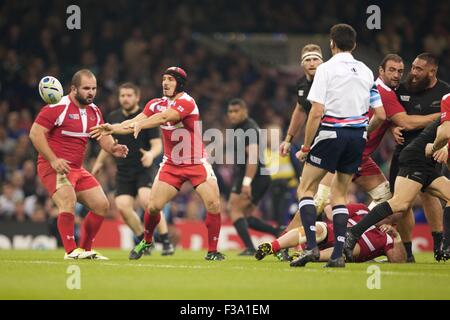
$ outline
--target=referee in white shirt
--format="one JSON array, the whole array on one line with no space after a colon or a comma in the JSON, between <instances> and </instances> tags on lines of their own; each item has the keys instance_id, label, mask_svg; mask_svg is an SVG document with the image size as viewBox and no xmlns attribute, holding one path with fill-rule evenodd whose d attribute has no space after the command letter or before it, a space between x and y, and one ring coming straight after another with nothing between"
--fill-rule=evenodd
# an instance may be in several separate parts
<instances>
[{"instance_id":1,"label":"referee in white shirt","mask_svg":"<svg viewBox=\"0 0 450 320\"><path fill-rule=\"evenodd\" d=\"M344 267L343 248L345 238L348 216L346 196L353 174L357 172L366 143L367 133L369 133L385 120L385 113L379 98L379 94L374 86L374 79L372 71L363 63L354 59L351 53L356 45L356 31L348 24L337 24L330 29L330 46L333 57L328 61L320 65L317 69L314 81L308 96L312 104L311 110L306 124L304 144L296 156L302 161L306 160L298 190L300 216L305 230L307 241L307 248L298 258L291 262L291 266L296 267L304 266L306 263L319 260L320 254L316 241L315 227L316 217L316 211L313 198L318 188L318 184L328 171L336 174L331 187L331 202L333 209L333 225L335 237L335 243L332 255L325 267ZM369 106L373 108L374 115L369 124L368 117Z\"/></svg>"}]
</instances>

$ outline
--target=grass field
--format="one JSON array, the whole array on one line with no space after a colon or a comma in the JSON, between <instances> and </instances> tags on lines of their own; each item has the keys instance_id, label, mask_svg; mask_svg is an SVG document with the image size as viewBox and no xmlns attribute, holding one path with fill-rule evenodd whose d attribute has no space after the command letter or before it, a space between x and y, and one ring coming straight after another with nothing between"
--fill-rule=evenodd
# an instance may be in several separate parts
<instances>
[{"instance_id":1,"label":"grass field","mask_svg":"<svg viewBox=\"0 0 450 320\"><path fill-rule=\"evenodd\" d=\"M158 251L137 261L128 261L126 251L110 250L102 250L103 254L109 257L110 261L63 261L63 251L20 251L0 250L0 299L160 299L164 300L183 299L207 300L212 299L280 299L284 300L319 299L450 299L450 263L434 263L431 253L416 255L417 264L394 265L383 263L376 264L381 270L380 289L367 289L367 282L369 275L366 269L373 264L348 264L345 269L323 269L323 263L309 264L304 268L292 268L285 262L280 262L273 257L268 257L262 261L257 261L251 257L238 257L235 252L225 252L228 258L224 261L207 261L203 260L204 252L178 251L172 257L161 257ZM68 290L66 283L71 275L67 269L72 265L79 265L81 289L77 290Z\"/></svg>"}]
</instances>

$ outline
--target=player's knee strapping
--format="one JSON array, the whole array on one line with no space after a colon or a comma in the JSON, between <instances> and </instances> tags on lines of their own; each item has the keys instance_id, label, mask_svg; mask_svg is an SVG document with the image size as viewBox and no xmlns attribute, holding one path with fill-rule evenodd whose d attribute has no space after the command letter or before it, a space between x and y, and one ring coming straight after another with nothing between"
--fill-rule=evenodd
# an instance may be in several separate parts
<instances>
[{"instance_id":1,"label":"player's knee strapping","mask_svg":"<svg viewBox=\"0 0 450 320\"><path fill-rule=\"evenodd\" d=\"M314 197L314 203L317 209L317 214L320 215L323 211L329 199L330 192L331 188L328 186L321 184L320 183L316 194Z\"/></svg>"},{"instance_id":2,"label":"player's knee strapping","mask_svg":"<svg viewBox=\"0 0 450 320\"><path fill-rule=\"evenodd\" d=\"M373 189L368 192L368 193L371 197L374 200L369 204L369 209L371 210L378 204L386 201L392 198L392 194L390 191L390 187L389 182L385 181Z\"/></svg>"},{"instance_id":3,"label":"player's knee strapping","mask_svg":"<svg viewBox=\"0 0 450 320\"><path fill-rule=\"evenodd\" d=\"M327 235L327 227L325 222L316 222L316 242L319 243L326 239ZM300 245L306 243L306 237L305 232L303 227L293 229L299 234L299 243Z\"/></svg>"}]
</instances>

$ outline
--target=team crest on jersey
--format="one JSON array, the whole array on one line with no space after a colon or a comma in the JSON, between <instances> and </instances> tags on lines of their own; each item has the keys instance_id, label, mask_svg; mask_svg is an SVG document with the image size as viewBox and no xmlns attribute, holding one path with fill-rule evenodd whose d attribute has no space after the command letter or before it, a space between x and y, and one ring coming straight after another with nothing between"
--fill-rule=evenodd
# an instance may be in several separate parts
<instances>
[{"instance_id":1,"label":"team crest on jersey","mask_svg":"<svg viewBox=\"0 0 450 320\"><path fill-rule=\"evenodd\" d=\"M69 119L78 120L80 119L79 114L70 114L68 115Z\"/></svg>"},{"instance_id":2,"label":"team crest on jersey","mask_svg":"<svg viewBox=\"0 0 450 320\"><path fill-rule=\"evenodd\" d=\"M400 95L401 102L402 101L404 101L409 102L410 100L410 96L402 95Z\"/></svg>"},{"instance_id":3,"label":"team crest on jersey","mask_svg":"<svg viewBox=\"0 0 450 320\"><path fill-rule=\"evenodd\" d=\"M303 96L304 94L304 90L298 90L298 94L299 96Z\"/></svg>"},{"instance_id":4,"label":"team crest on jersey","mask_svg":"<svg viewBox=\"0 0 450 320\"><path fill-rule=\"evenodd\" d=\"M90 119L91 121L95 121L96 119L96 117L92 115L91 115Z\"/></svg>"}]
</instances>

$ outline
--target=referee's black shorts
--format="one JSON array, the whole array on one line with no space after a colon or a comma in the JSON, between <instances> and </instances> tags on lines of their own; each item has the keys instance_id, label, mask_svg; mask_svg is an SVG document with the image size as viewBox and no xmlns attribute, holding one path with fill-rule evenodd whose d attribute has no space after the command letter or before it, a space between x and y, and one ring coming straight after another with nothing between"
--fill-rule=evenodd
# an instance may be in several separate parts
<instances>
[{"instance_id":1,"label":"referee's black shorts","mask_svg":"<svg viewBox=\"0 0 450 320\"><path fill-rule=\"evenodd\" d=\"M137 196L139 188L151 188L153 184L154 179L157 173L157 166L152 165L150 168L145 168L141 167L137 170L133 169L118 168L116 176L116 196L123 195L129 195L133 197Z\"/></svg>"},{"instance_id":2,"label":"referee's black shorts","mask_svg":"<svg viewBox=\"0 0 450 320\"><path fill-rule=\"evenodd\" d=\"M257 174L253 179L251 184L252 194L252 198L251 200L254 205L258 205L259 201L262 199L266 192L269 188L271 183L271 179L269 175L261 175ZM231 193L241 194L241 192L244 176L234 176L233 179L233 184L231 189Z\"/></svg>"},{"instance_id":3,"label":"referee's black shorts","mask_svg":"<svg viewBox=\"0 0 450 320\"><path fill-rule=\"evenodd\" d=\"M356 174L362 161L362 156L366 143L366 128L335 128L322 126L319 129L307 158L307 162L312 165L326 170L332 173L336 171L348 174Z\"/></svg>"}]
</instances>

